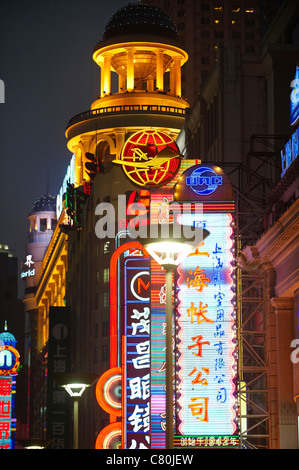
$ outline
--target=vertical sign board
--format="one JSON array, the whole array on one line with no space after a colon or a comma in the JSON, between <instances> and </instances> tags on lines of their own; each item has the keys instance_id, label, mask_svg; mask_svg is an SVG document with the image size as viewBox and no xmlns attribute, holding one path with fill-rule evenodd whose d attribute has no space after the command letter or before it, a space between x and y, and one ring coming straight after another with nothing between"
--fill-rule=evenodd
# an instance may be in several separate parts
<instances>
[{"instance_id":1,"label":"vertical sign board","mask_svg":"<svg viewBox=\"0 0 299 470\"><path fill-rule=\"evenodd\" d=\"M10 344L13 342L1 342L0 347L0 449L14 449L14 437L16 429L15 406L16 381L15 378L18 372L18 369L20 365L20 357L18 351Z\"/></svg>"},{"instance_id":2,"label":"vertical sign board","mask_svg":"<svg viewBox=\"0 0 299 470\"><path fill-rule=\"evenodd\" d=\"M151 319L150 310L150 267L148 258L129 257L124 259L124 308L123 363L123 405L123 449L145 449L150 448L150 323Z\"/></svg>"},{"instance_id":3,"label":"vertical sign board","mask_svg":"<svg viewBox=\"0 0 299 470\"><path fill-rule=\"evenodd\" d=\"M291 84L292 88L292 91L290 97L290 119L291 125L294 125L298 123L299 119L299 68L297 65L294 79Z\"/></svg>"},{"instance_id":4,"label":"vertical sign board","mask_svg":"<svg viewBox=\"0 0 299 470\"><path fill-rule=\"evenodd\" d=\"M200 446L205 447L226 447L238 445L238 438L234 434L236 430L235 415L235 359L233 258L233 218L232 214L234 206L229 183L222 171L218 167L199 165L185 171L183 184L177 185L175 199L179 201L192 199L203 203L203 214L185 214L181 215L181 223L208 229L209 235L178 267L178 279L179 297L178 311L177 366L177 421L175 447Z\"/></svg>"},{"instance_id":5,"label":"vertical sign board","mask_svg":"<svg viewBox=\"0 0 299 470\"><path fill-rule=\"evenodd\" d=\"M70 406L70 401L68 393L61 387L57 383L53 377L57 374L65 373L70 371L70 317L71 313L68 307L50 307L49 312L49 342L47 388L47 438L52 440L49 448L56 449L66 449L70 447L69 438Z\"/></svg>"},{"instance_id":6,"label":"vertical sign board","mask_svg":"<svg viewBox=\"0 0 299 470\"><path fill-rule=\"evenodd\" d=\"M152 259L151 262L151 448L165 448L166 440L166 395L165 391L166 371L166 297L165 272L157 262ZM159 188L151 190L150 218L151 224L166 224L171 222L173 217L170 211L170 205L173 199L173 188Z\"/></svg>"},{"instance_id":7,"label":"vertical sign board","mask_svg":"<svg viewBox=\"0 0 299 470\"><path fill-rule=\"evenodd\" d=\"M284 150L281 150L281 160L282 170L281 177L283 177L286 172L291 165L298 159L299 153L299 131L298 126L291 136L291 137L285 145ZM299 68L297 65L295 77L291 84L292 90L290 97L290 122L292 126L297 126L299 122Z\"/></svg>"}]
</instances>

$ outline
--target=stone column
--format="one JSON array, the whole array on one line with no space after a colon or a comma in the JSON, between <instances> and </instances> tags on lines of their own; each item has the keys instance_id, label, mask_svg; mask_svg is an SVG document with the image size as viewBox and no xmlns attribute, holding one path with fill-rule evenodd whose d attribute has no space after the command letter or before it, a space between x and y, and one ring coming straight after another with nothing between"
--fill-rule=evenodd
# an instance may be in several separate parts
<instances>
[{"instance_id":1,"label":"stone column","mask_svg":"<svg viewBox=\"0 0 299 470\"><path fill-rule=\"evenodd\" d=\"M118 89L119 93L124 93L125 91L125 77L121 75L118 75Z\"/></svg>"},{"instance_id":2,"label":"stone column","mask_svg":"<svg viewBox=\"0 0 299 470\"><path fill-rule=\"evenodd\" d=\"M174 75L174 66L175 65L171 64L170 69L170 94L173 95L175 94L174 89L175 91L175 85L174 87L175 82Z\"/></svg>"},{"instance_id":3,"label":"stone column","mask_svg":"<svg viewBox=\"0 0 299 470\"><path fill-rule=\"evenodd\" d=\"M149 92L153 92L154 90L154 81L152 80L148 80L147 83L147 91Z\"/></svg>"},{"instance_id":4,"label":"stone column","mask_svg":"<svg viewBox=\"0 0 299 470\"><path fill-rule=\"evenodd\" d=\"M109 54L104 54L104 60L103 65L101 68L101 97L111 93L111 55Z\"/></svg>"},{"instance_id":5,"label":"stone column","mask_svg":"<svg viewBox=\"0 0 299 470\"><path fill-rule=\"evenodd\" d=\"M276 326L276 341L277 379L276 383L277 395L278 421L279 437L279 449L290 449L297 448L297 413L293 395L293 365L290 357L291 347L290 349L291 342L294 338L293 317L293 298L286 298L272 297L271 303L275 310Z\"/></svg>"}]
</instances>

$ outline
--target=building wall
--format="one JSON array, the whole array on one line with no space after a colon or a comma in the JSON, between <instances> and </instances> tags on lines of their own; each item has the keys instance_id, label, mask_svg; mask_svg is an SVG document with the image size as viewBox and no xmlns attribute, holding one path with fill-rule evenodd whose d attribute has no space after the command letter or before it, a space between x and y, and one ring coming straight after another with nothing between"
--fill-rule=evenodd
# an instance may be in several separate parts
<instances>
[{"instance_id":1,"label":"building wall","mask_svg":"<svg viewBox=\"0 0 299 470\"><path fill-rule=\"evenodd\" d=\"M189 55L189 60L184 66L182 72L182 95L188 99L191 105L195 103L202 86L219 58L219 48L234 45L240 49L241 55L253 55L260 52L260 40L270 21L277 12L282 1L261 1L255 0L249 3L243 0L235 1L227 0L223 1L189 0L148 0L147 3L163 8L171 15L177 26L182 43Z\"/></svg>"}]
</instances>

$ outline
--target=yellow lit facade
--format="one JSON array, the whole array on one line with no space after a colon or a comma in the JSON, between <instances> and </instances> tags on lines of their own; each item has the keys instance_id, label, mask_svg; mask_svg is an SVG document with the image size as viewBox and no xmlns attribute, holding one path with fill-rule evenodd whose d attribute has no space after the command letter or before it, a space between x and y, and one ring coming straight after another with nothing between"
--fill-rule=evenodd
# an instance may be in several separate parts
<instances>
[{"instance_id":1,"label":"yellow lit facade","mask_svg":"<svg viewBox=\"0 0 299 470\"><path fill-rule=\"evenodd\" d=\"M58 222L42 262L40 270L41 273L35 296L38 313L37 320L37 347L40 352L48 341L49 335L49 306L61 307L65 306L65 292L67 264L67 235L60 230L59 222ZM64 216L64 210L60 218L60 223Z\"/></svg>"}]
</instances>

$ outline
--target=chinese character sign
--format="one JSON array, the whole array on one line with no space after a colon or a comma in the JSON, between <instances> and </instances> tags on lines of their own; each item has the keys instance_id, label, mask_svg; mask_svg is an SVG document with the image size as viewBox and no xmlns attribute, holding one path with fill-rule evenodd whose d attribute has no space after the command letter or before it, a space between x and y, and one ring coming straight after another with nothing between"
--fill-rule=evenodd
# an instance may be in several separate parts
<instances>
[{"instance_id":1,"label":"chinese character sign","mask_svg":"<svg viewBox=\"0 0 299 470\"><path fill-rule=\"evenodd\" d=\"M12 377L0 375L0 449L12 449L12 424L11 420L12 416Z\"/></svg>"},{"instance_id":2,"label":"chinese character sign","mask_svg":"<svg viewBox=\"0 0 299 470\"><path fill-rule=\"evenodd\" d=\"M123 426L124 430L123 437L123 444L125 449L145 449L150 447L150 280L149 259L134 258L130 257L124 260L125 283L124 294L124 305L125 309L124 322L124 339L123 390L126 390L123 416L124 420Z\"/></svg>"},{"instance_id":3,"label":"chinese character sign","mask_svg":"<svg viewBox=\"0 0 299 470\"><path fill-rule=\"evenodd\" d=\"M232 265L233 258L232 217L229 213L205 213L201 216L203 220L193 222L196 224L201 223L210 233L203 243L190 255L183 262L178 268L179 304L178 309L179 317L178 324L179 328L178 337L178 372L179 384L177 392L178 414L179 418L178 422L177 435L216 435L233 434L235 430L235 390L233 382L234 376L234 321Z\"/></svg>"}]
</instances>

